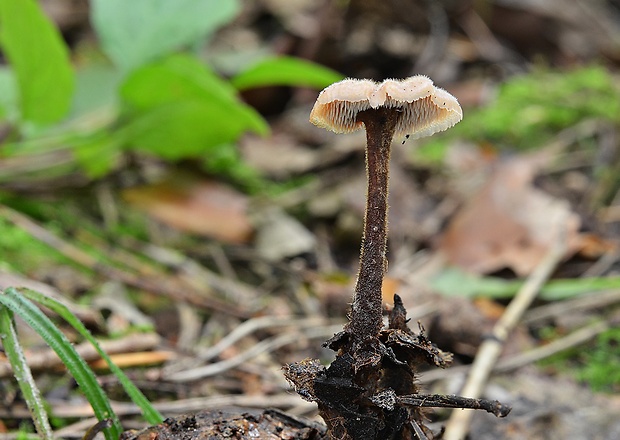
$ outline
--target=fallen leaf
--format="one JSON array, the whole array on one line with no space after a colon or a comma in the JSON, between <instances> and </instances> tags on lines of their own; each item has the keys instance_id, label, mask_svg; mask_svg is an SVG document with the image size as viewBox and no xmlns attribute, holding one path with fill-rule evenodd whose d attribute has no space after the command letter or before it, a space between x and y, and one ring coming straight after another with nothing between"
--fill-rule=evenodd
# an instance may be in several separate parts
<instances>
[{"instance_id":1,"label":"fallen leaf","mask_svg":"<svg viewBox=\"0 0 620 440\"><path fill-rule=\"evenodd\" d=\"M284 178L309 171L320 163L320 159L317 150L301 146L292 137L282 134L275 134L269 137L247 136L242 140L242 153L245 161L264 175L268 175L277 178Z\"/></svg>"},{"instance_id":2,"label":"fallen leaf","mask_svg":"<svg viewBox=\"0 0 620 440\"><path fill-rule=\"evenodd\" d=\"M252 236L253 228L247 212L248 204L247 196L221 183L189 176L172 175L165 180L156 184L128 189L124 191L123 196L127 202L167 225L180 230L210 237L224 242L238 244L248 242Z\"/></svg>"},{"instance_id":3,"label":"fallen leaf","mask_svg":"<svg viewBox=\"0 0 620 440\"><path fill-rule=\"evenodd\" d=\"M283 210L276 208L264 210L257 220L258 226L255 243L258 254L267 260L273 262L278 261L313 251L316 243L314 235L302 224Z\"/></svg>"},{"instance_id":4,"label":"fallen leaf","mask_svg":"<svg viewBox=\"0 0 620 440\"><path fill-rule=\"evenodd\" d=\"M505 268L510 268L519 276L528 275L541 261L548 252L559 233L566 242L566 258L572 255L581 247L581 238L578 232L581 222L580 217L572 211L566 201L554 198L533 186L532 181L539 168L546 159L541 155L528 155L499 162L489 179L454 217L440 241L439 249L447 258L449 262L474 273L489 273Z\"/></svg>"},{"instance_id":5,"label":"fallen leaf","mask_svg":"<svg viewBox=\"0 0 620 440\"><path fill-rule=\"evenodd\" d=\"M382 297L384 302L390 304L394 302L394 294L398 292L401 286L401 280L387 276L383 279L382 288Z\"/></svg>"}]
</instances>

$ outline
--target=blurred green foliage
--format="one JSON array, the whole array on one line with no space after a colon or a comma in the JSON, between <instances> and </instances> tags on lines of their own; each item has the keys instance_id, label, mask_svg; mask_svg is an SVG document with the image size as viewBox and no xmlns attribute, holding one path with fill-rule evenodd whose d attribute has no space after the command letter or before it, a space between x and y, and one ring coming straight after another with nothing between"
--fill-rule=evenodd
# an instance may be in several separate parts
<instances>
[{"instance_id":1,"label":"blurred green foliage","mask_svg":"<svg viewBox=\"0 0 620 440\"><path fill-rule=\"evenodd\" d=\"M503 278L491 276L481 276L468 273L455 267L448 267L434 275L430 280L430 284L434 290L446 296L458 296L474 298L484 298L503 299L512 298L524 284L524 280L508 280ZM620 277L583 277L585 278L554 279L547 282L541 289L538 298L549 301L558 301L581 295L592 294L597 291L620 288Z\"/></svg>"},{"instance_id":2,"label":"blurred green foliage","mask_svg":"<svg viewBox=\"0 0 620 440\"><path fill-rule=\"evenodd\" d=\"M0 269L6 271L12 271L18 268L25 273L29 273L42 266L50 260L50 255L59 256L56 252L50 251L49 247L34 239L26 232L22 229L15 226L2 218L0 218L0 246L3 251L3 259L0 263Z\"/></svg>"},{"instance_id":3,"label":"blurred green foliage","mask_svg":"<svg viewBox=\"0 0 620 440\"><path fill-rule=\"evenodd\" d=\"M462 134L475 141L487 141L521 149L536 147L561 130L569 127L584 119L597 118L616 123L620 121L620 90L608 72L602 67L592 66L568 72L557 72L539 71L527 76L516 77L502 87L495 101L490 105L468 116L464 124L460 126Z\"/></svg>"},{"instance_id":4,"label":"blurred green foliage","mask_svg":"<svg viewBox=\"0 0 620 440\"><path fill-rule=\"evenodd\" d=\"M620 124L620 87L608 71L601 66L588 66L569 71L554 71L539 69L525 75L513 77L500 87L494 100L480 109L465 112L463 121L442 136L431 138L421 146L417 154L423 160L433 162L443 159L446 147L446 138L463 138L474 142L490 144L501 149L524 150L541 147L561 130L568 128L585 119L596 119Z\"/></svg>"},{"instance_id":5,"label":"blurred green foliage","mask_svg":"<svg viewBox=\"0 0 620 440\"><path fill-rule=\"evenodd\" d=\"M56 122L64 116L69 108L74 85L74 78L70 64L68 51L58 31L43 14L34 0L0 0L0 40L3 51L12 68L12 74L19 96L20 117L24 121L40 124ZM4 114L11 113L5 110Z\"/></svg>"},{"instance_id":6,"label":"blurred green foliage","mask_svg":"<svg viewBox=\"0 0 620 440\"><path fill-rule=\"evenodd\" d=\"M176 0L172 2L168 0L133 0L129 2L125 0L92 0L91 21L100 40L101 47L115 65L124 72L128 72L182 48L191 46L205 40L220 27L230 22L240 11L240 0Z\"/></svg>"},{"instance_id":7,"label":"blurred green foliage","mask_svg":"<svg viewBox=\"0 0 620 440\"><path fill-rule=\"evenodd\" d=\"M101 61L101 56L81 55L78 67L72 66L68 50L57 29L42 12L34 0L0 0L0 41L9 61L9 68L0 71L0 117L13 128L0 154L35 162L40 155L52 152L70 153L70 160L50 161L49 167L25 167L25 174L55 176L80 170L93 178L104 176L121 164L124 153L129 151L152 155L168 161L195 159L209 171L248 183L257 182L257 174L240 160L236 145L241 136L250 131L264 136L270 130L261 115L241 100L238 90L269 85L307 86L321 88L341 79L343 75L307 61L289 57L264 56L248 66L240 64L231 80L224 79L200 57L216 29L232 21L241 9L239 0L197 0L91 0L91 19L99 44L108 61ZM15 177L0 173L0 181Z\"/></svg>"},{"instance_id":8,"label":"blurred green foliage","mask_svg":"<svg viewBox=\"0 0 620 440\"><path fill-rule=\"evenodd\" d=\"M577 371L577 378L588 383L594 389L601 392L616 393L620 393L620 328L612 328L601 334L597 338L593 348L589 350L582 350L578 353L581 360L581 366Z\"/></svg>"},{"instance_id":9,"label":"blurred green foliage","mask_svg":"<svg viewBox=\"0 0 620 440\"><path fill-rule=\"evenodd\" d=\"M581 346L554 355L540 362L542 366L553 368L560 372L568 374L580 381L587 383L593 390L606 393L620 393L620 328L615 327L599 334L596 339L587 345L587 347ZM541 330L542 337L553 338L557 337L557 331L554 327Z\"/></svg>"}]
</instances>

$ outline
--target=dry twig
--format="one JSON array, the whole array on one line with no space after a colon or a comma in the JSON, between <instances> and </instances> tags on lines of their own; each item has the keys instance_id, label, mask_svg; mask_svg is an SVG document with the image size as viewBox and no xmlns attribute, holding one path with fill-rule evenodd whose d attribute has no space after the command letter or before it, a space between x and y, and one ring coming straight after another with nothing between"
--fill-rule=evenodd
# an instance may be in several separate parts
<instances>
[{"instance_id":1,"label":"dry twig","mask_svg":"<svg viewBox=\"0 0 620 440\"><path fill-rule=\"evenodd\" d=\"M495 325L491 333L491 337L485 340L479 348L467 381L461 393L465 397L475 398L479 397L492 370L510 333L535 298L540 289L549 278L565 254L564 234L559 233L546 257L530 276L508 306L504 313ZM464 438L468 430L472 415L472 411L454 411L447 423L444 440L460 440Z\"/></svg>"},{"instance_id":2,"label":"dry twig","mask_svg":"<svg viewBox=\"0 0 620 440\"><path fill-rule=\"evenodd\" d=\"M121 339L106 341L100 341L100 346L107 354L111 355L121 353L134 352L152 349L160 343L160 338L157 334L151 333L141 333L127 336ZM26 359L30 369L37 370L45 368L49 370L63 366L62 362L54 350L48 348L32 353L26 353ZM90 342L84 342L75 346L78 355L88 362L100 359L100 356L94 347ZM6 361L0 363L0 378L7 377L12 375L12 369L10 364Z\"/></svg>"},{"instance_id":3,"label":"dry twig","mask_svg":"<svg viewBox=\"0 0 620 440\"><path fill-rule=\"evenodd\" d=\"M169 276L156 275L144 277L98 260L82 249L54 234L23 214L16 211L6 206L0 205L0 215L12 223L21 228L35 238L55 249L63 255L78 264L110 278L124 283L133 287L166 296L177 301L185 301L196 306L239 317L246 317L251 313L239 305L225 302L211 296L211 292L207 289L200 289L196 286Z\"/></svg>"}]
</instances>

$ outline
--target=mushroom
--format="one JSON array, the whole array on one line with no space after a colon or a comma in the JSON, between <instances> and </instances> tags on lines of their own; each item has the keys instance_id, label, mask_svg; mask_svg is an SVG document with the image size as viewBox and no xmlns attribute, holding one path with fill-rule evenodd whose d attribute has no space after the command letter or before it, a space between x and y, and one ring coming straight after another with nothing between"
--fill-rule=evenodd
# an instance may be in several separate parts
<instances>
[{"instance_id":1,"label":"mushroom","mask_svg":"<svg viewBox=\"0 0 620 440\"><path fill-rule=\"evenodd\" d=\"M368 185L359 271L349 321L345 329L357 347L377 337L382 327L382 284L386 267L388 180L391 143L394 135L409 135L414 139L428 136L451 127L462 119L462 111L457 99L444 90L436 87L428 77L419 75L402 80L389 79L379 83L369 80L347 79L330 85L320 93L310 115L310 122L318 126L337 133L348 133L365 128L367 137L366 158Z\"/></svg>"}]
</instances>

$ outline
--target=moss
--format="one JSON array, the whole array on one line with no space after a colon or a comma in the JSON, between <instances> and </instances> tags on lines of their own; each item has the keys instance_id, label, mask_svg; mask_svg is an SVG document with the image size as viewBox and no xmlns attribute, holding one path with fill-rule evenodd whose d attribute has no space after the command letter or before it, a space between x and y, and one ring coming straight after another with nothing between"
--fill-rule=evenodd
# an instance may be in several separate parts
<instances>
[{"instance_id":1,"label":"moss","mask_svg":"<svg viewBox=\"0 0 620 440\"><path fill-rule=\"evenodd\" d=\"M616 124L620 123L620 89L614 77L601 66L591 66L569 71L554 71L543 69L535 70L527 75L515 76L500 86L496 98L483 108L466 111L463 121L446 135L435 137L422 145L415 156L424 162L435 163L443 159L449 139L461 138L485 145L492 145L498 149L527 150L542 146L560 131L587 119L596 119Z\"/></svg>"},{"instance_id":2,"label":"moss","mask_svg":"<svg viewBox=\"0 0 620 440\"><path fill-rule=\"evenodd\" d=\"M34 238L30 234L9 222L5 219L0 217L0 248L2 252L0 256L0 265L2 269L20 272L26 274L30 273L42 266L48 266L53 263L62 264L72 264L69 260L62 256L58 251Z\"/></svg>"},{"instance_id":3,"label":"moss","mask_svg":"<svg viewBox=\"0 0 620 440\"><path fill-rule=\"evenodd\" d=\"M595 340L586 345L570 349L550 357L540 362L541 366L551 369L561 374L569 375L582 382L586 383L593 391L608 393L620 393L620 328L612 328L596 336ZM551 327L541 331L541 335L553 338L557 335L557 331Z\"/></svg>"}]
</instances>

